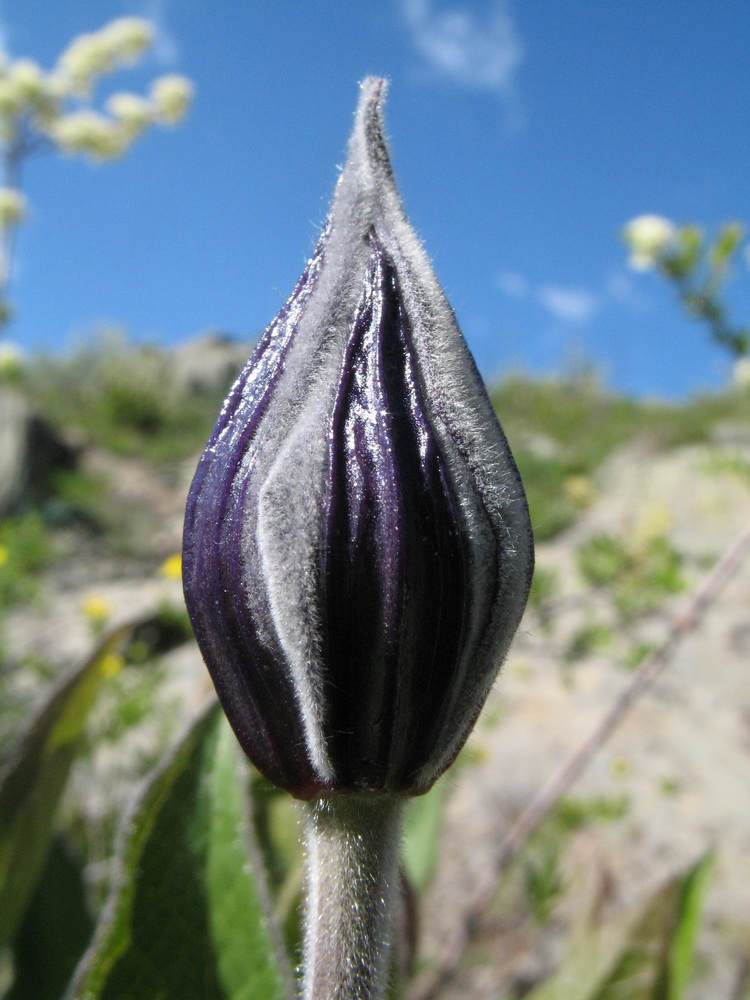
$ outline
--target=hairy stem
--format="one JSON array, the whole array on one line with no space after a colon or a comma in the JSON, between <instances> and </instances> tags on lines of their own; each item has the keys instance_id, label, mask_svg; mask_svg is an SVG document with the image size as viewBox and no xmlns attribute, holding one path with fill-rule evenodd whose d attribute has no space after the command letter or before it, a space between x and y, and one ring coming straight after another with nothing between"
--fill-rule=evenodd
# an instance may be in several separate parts
<instances>
[{"instance_id":1,"label":"hairy stem","mask_svg":"<svg viewBox=\"0 0 750 1000\"><path fill-rule=\"evenodd\" d=\"M403 800L398 796L361 793L326 795L306 806L305 816L308 871L303 990L303 1000L380 1000L386 992L393 908L397 894L401 815Z\"/></svg>"}]
</instances>

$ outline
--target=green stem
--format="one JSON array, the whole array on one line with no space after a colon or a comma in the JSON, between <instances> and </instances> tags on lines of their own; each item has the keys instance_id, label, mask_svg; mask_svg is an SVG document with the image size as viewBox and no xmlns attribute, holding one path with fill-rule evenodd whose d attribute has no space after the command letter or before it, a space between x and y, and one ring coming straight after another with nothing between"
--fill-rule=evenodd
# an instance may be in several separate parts
<instances>
[{"instance_id":1,"label":"green stem","mask_svg":"<svg viewBox=\"0 0 750 1000\"><path fill-rule=\"evenodd\" d=\"M397 893L402 797L361 793L339 794L323 797L309 804L305 812L308 873L303 988L303 1000L382 1000L387 984L394 905Z\"/></svg>"}]
</instances>

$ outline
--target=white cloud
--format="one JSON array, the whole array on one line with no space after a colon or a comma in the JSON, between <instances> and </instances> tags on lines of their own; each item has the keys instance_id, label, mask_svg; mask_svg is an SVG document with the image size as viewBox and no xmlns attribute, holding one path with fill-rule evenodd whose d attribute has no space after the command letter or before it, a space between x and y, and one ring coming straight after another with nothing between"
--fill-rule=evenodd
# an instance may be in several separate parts
<instances>
[{"instance_id":1,"label":"white cloud","mask_svg":"<svg viewBox=\"0 0 750 1000\"><path fill-rule=\"evenodd\" d=\"M497 93L505 103L512 123L519 124L520 115L515 87L515 77L525 55L524 46L504 0L496 0L485 18L480 18L466 8L458 6L442 11L435 10L433 0L402 0L404 13L411 32L414 45L419 50L429 66L442 76L464 86Z\"/></svg>"},{"instance_id":2,"label":"white cloud","mask_svg":"<svg viewBox=\"0 0 750 1000\"><path fill-rule=\"evenodd\" d=\"M529 285L527 279L522 275L516 272L501 272L496 276L495 281L498 288L510 297L519 299L526 297L529 291Z\"/></svg>"},{"instance_id":3,"label":"white cloud","mask_svg":"<svg viewBox=\"0 0 750 1000\"><path fill-rule=\"evenodd\" d=\"M538 297L543 307L555 318L563 322L576 324L587 323L598 310L601 305L598 297L585 289L568 287L557 285L545 285L538 289Z\"/></svg>"},{"instance_id":4,"label":"white cloud","mask_svg":"<svg viewBox=\"0 0 750 1000\"><path fill-rule=\"evenodd\" d=\"M613 300L634 312L641 312L648 309L651 304L647 296L643 295L637 288L630 275L623 271L616 271L609 275L606 284L606 293Z\"/></svg>"},{"instance_id":5,"label":"white cloud","mask_svg":"<svg viewBox=\"0 0 750 1000\"><path fill-rule=\"evenodd\" d=\"M603 309L613 306L619 307L636 314L648 311L652 306L651 298L641 292L629 273L620 268L609 273L600 289L592 291L581 286L570 286L553 283L535 284L518 271L501 271L493 277L495 286L508 297L518 300L525 299L534 301L559 322L571 325L581 325L588 322Z\"/></svg>"},{"instance_id":6,"label":"white cloud","mask_svg":"<svg viewBox=\"0 0 750 1000\"><path fill-rule=\"evenodd\" d=\"M504 271L497 274L494 279L496 287L509 297L520 300L530 298L534 300L557 320L569 324L579 325L588 322L600 309L607 299L615 297L609 286L602 295L598 295L584 288L552 284L534 285L522 274L512 271Z\"/></svg>"},{"instance_id":7,"label":"white cloud","mask_svg":"<svg viewBox=\"0 0 750 1000\"><path fill-rule=\"evenodd\" d=\"M178 62L179 54L178 44L168 25L167 10L168 4L167 0L143 0L138 6L139 14L155 26L156 33L151 51L152 56L161 67L172 67Z\"/></svg>"}]
</instances>

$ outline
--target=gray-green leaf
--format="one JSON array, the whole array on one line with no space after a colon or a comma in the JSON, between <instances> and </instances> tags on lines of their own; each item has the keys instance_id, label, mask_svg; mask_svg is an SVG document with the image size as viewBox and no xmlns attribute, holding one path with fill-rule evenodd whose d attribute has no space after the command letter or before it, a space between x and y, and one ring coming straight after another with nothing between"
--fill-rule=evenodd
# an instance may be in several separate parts
<instances>
[{"instance_id":1,"label":"gray-green leaf","mask_svg":"<svg viewBox=\"0 0 750 1000\"><path fill-rule=\"evenodd\" d=\"M589 921L574 930L567 955L557 973L529 993L526 1000L680 1000L688 983L699 916L712 860L709 856L701 859L688 872L676 876L659 889L646 903L622 919L593 926Z\"/></svg>"},{"instance_id":2,"label":"gray-green leaf","mask_svg":"<svg viewBox=\"0 0 750 1000\"><path fill-rule=\"evenodd\" d=\"M238 771L234 738L217 706L211 706L147 786L125 828L118 859L119 876L94 943L78 971L72 995L79 1000L257 1000L284 1000L284 979L261 902L261 888L252 867L245 824L244 791Z\"/></svg>"},{"instance_id":3,"label":"gray-green leaf","mask_svg":"<svg viewBox=\"0 0 750 1000\"><path fill-rule=\"evenodd\" d=\"M101 683L111 669L116 652L129 630L128 625L111 633L97 648L87 662L59 685L21 735L0 774L0 949L14 936L44 865L52 834L55 812L79 746L89 712Z\"/></svg>"},{"instance_id":4,"label":"gray-green leaf","mask_svg":"<svg viewBox=\"0 0 750 1000\"><path fill-rule=\"evenodd\" d=\"M87 905L81 860L62 836L53 838L46 864L12 945L13 985L2 1000L60 1000L75 969L91 938L93 930L93 920Z\"/></svg>"}]
</instances>

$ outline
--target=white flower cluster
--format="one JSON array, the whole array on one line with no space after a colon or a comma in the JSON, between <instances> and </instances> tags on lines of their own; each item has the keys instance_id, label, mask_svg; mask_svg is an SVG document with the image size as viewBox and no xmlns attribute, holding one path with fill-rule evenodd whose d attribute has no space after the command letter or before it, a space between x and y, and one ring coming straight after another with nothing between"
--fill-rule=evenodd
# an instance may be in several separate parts
<instances>
[{"instance_id":1,"label":"white flower cluster","mask_svg":"<svg viewBox=\"0 0 750 1000\"><path fill-rule=\"evenodd\" d=\"M58 71L73 92L83 96L89 95L95 78L120 66L131 64L139 58L152 41L154 32L150 22L134 17L126 17L115 20L99 31L78 36L63 53L59 60Z\"/></svg>"},{"instance_id":2,"label":"white flower cluster","mask_svg":"<svg viewBox=\"0 0 750 1000\"><path fill-rule=\"evenodd\" d=\"M5 186L0 182L0 326L7 323L12 311L6 297L12 262L12 243L8 232L25 217L26 203L21 192L12 186L15 172L12 168L39 145L46 145L68 154L80 154L99 161L119 157L152 124L171 126L183 119L192 101L193 89L190 79L174 74L157 77L146 96L123 91L111 94L100 111L92 106L94 87L100 75L136 62L153 40L154 28L148 21L135 17L124 17L113 21L99 31L77 36L65 50L52 70L46 73L29 58L9 59L0 51L0 161L5 167Z\"/></svg>"},{"instance_id":3,"label":"white flower cluster","mask_svg":"<svg viewBox=\"0 0 750 1000\"><path fill-rule=\"evenodd\" d=\"M630 249L629 265L636 270L648 270L656 266L658 260L674 243L678 228L669 220L657 215L644 214L633 219L623 229L623 239Z\"/></svg>"},{"instance_id":4,"label":"white flower cluster","mask_svg":"<svg viewBox=\"0 0 750 1000\"><path fill-rule=\"evenodd\" d=\"M32 59L22 58L9 63L0 62L0 141L9 142L15 137L20 116L27 115L41 128L58 110L58 98L49 82L38 65Z\"/></svg>"},{"instance_id":5,"label":"white flower cluster","mask_svg":"<svg viewBox=\"0 0 750 1000\"><path fill-rule=\"evenodd\" d=\"M174 74L159 77L151 86L151 101L155 117L160 123L172 125L177 123L184 117L191 103L193 91L192 84L187 78Z\"/></svg>"},{"instance_id":6,"label":"white flower cluster","mask_svg":"<svg viewBox=\"0 0 750 1000\"><path fill-rule=\"evenodd\" d=\"M46 74L30 58L0 63L0 142L13 143L26 121L31 131L47 136L62 152L83 154L99 161L119 156L150 124L173 125L182 119L191 104L193 86L187 78L172 73L155 79L148 97L126 92L115 93L106 101L105 114L88 106L98 76L137 61L152 41L155 30L148 21L134 17L123 17L112 22L99 31L77 36L62 54L53 70Z\"/></svg>"},{"instance_id":7,"label":"white flower cluster","mask_svg":"<svg viewBox=\"0 0 750 1000\"><path fill-rule=\"evenodd\" d=\"M26 213L26 202L21 192L13 188L5 187L0 187L0 229L5 229L17 225L24 217Z\"/></svg>"}]
</instances>

